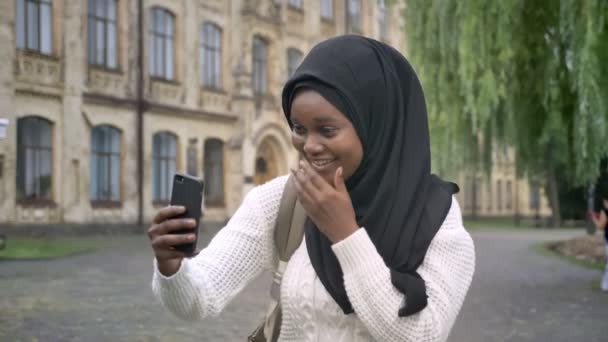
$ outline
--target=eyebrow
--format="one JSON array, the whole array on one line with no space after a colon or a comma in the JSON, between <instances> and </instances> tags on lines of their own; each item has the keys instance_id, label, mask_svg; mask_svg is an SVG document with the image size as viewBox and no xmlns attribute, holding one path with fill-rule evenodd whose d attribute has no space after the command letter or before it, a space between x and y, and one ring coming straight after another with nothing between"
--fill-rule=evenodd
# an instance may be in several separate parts
<instances>
[{"instance_id":1,"label":"eyebrow","mask_svg":"<svg viewBox=\"0 0 608 342\"><path fill-rule=\"evenodd\" d=\"M317 117L313 119L314 122L318 124L331 123L335 123L337 120L335 118L329 117ZM292 123L297 123L297 120L291 119Z\"/></svg>"}]
</instances>

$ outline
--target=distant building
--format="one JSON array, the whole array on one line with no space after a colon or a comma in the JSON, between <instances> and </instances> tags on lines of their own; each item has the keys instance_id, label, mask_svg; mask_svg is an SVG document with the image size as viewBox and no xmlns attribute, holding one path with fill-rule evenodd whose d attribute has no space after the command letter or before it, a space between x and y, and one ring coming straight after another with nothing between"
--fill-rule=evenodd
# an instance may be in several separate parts
<instances>
[{"instance_id":1,"label":"distant building","mask_svg":"<svg viewBox=\"0 0 608 342\"><path fill-rule=\"evenodd\" d=\"M143 8L134 0L7 0L0 3L0 118L7 119L6 137L0 136L0 224L64 223L97 224L149 222L157 209L168 204L173 171L184 171L206 180L206 219L224 220L235 211L243 196L251 187L288 172L288 167L296 158L280 106L280 89L309 49L322 39L346 33L357 33L383 40L403 51L403 38L401 17L402 3L370 0L142 0Z\"/></svg>"},{"instance_id":2,"label":"distant building","mask_svg":"<svg viewBox=\"0 0 608 342\"><path fill-rule=\"evenodd\" d=\"M552 214L541 180L536 181L526 178L517 178L514 150L511 148L503 152L494 151L492 159L492 171L489 176L480 171L476 172L463 172L458 176L457 181L461 190L457 197L465 217L476 217L493 218L506 217L526 219L545 219Z\"/></svg>"}]
</instances>

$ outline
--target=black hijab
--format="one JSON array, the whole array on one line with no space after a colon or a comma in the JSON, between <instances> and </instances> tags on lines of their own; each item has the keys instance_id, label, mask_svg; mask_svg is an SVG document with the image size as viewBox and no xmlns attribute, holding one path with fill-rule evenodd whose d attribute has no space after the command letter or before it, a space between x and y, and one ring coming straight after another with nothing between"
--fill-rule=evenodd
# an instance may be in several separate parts
<instances>
[{"instance_id":1,"label":"black hijab","mask_svg":"<svg viewBox=\"0 0 608 342\"><path fill-rule=\"evenodd\" d=\"M451 205L452 194L458 191L455 184L442 181L430 173L430 150L428 122L423 92L417 76L408 62L398 51L379 41L355 35L347 35L330 39L320 43L313 48L284 87L282 95L283 110L289 122L292 100L299 89L308 88L318 92L344 114L352 123L362 143L363 159L357 170L346 182L359 225L365 228L379 253L390 270L393 285L405 295L406 301L399 311L399 316L407 316L421 311L428 304L424 279L415 271L422 263L430 243L444 220ZM352 313L353 309L345 290L341 267L331 248L332 242L323 235L311 220L307 218L305 232L307 248L313 267L325 288L346 314Z\"/></svg>"}]
</instances>

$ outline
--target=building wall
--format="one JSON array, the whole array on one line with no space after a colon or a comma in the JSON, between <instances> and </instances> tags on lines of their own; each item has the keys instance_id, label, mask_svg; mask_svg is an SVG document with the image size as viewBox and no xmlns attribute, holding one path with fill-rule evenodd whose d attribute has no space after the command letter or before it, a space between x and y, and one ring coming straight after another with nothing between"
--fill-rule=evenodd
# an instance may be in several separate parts
<instances>
[{"instance_id":1,"label":"building wall","mask_svg":"<svg viewBox=\"0 0 608 342\"><path fill-rule=\"evenodd\" d=\"M536 185L529 179L516 176L515 155L513 149L509 148L504 151L494 151L493 156L492 169L490 175L483 172L463 172L456 178L461 190L457 197L461 205L464 216L473 217L497 217L546 218L552 214L546 195L542 186Z\"/></svg>"},{"instance_id":2,"label":"building wall","mask_svg":"<svg viewBox=\"0 0 608 342\"><path fill-rule=\"evenodd\" d=\"M3 162L0 179L0 224L97 223L136 223L138 218L138 113L137 82L140 69L138 65L138 1L117 0L117 66L115 70L89 65L87 57L87 0L53 0L52 35L53 48L51 56L16 48L15 12L17 0L0 1L0 60L4 61L0 66L0 117L9 119L7 138L0 140L0 155ZM344 0L334 0L334 19L326 20L320 18L320 0L303 0L303 9L293 9L283 0L278 7L275 0L200 0L194 1L144 0L143 40L144 44L143 89L145 108L143 115L143 220L148 223L161 205L152 202L152 136L159 131L169 131L178 137L177 171L186 171L188 147L195 148L197 155L197 175L202 178L204 167L204 142L211 137L224 142L224 204L206 206L206 219L224 220L236 210L243 196L253 186L256 159L268 152L259 150L261 146L275 154L274 168L277 174L287 173L289 164L296 160L280 105L280 90L287 77L287 48L296 48L305 53L320 40L347 32ZM50 202L20 202L17 197L17 119L29 115L45 118L52 123L52 194ZM118 205L99 205L90 201L91 167L91 129L98 125L110 125L120 131L120 200ZM169 82L149 77L149 11L154 5L168 9L174 15L174 79ZM199 58L201 24L208 20L222 28L222 86L220 90L207 89L201 86ZM259 99L251 94L252 42L257 34L269 43L268 95ZM404 4L400 1L390 8L386 41L403 51L403 36L400 12ZM362 0L362 34L379 39L377 0Z\"/></svg>"}]
</instances>

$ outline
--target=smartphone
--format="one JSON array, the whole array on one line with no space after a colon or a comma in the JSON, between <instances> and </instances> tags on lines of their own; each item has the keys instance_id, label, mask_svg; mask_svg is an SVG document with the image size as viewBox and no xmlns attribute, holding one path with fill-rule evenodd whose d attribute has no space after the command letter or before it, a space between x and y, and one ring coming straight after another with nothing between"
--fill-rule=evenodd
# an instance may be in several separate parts
<instances>
[{"instance_id":1,"label":"smartphone","mask_svg":"<svg viewBox=\"0 0 608 342\"><path fill-rule=\"evenodd\" d=\"M184 234L195 233L196 239L191 243L173 246L174 248L183 252L189 255L193 255L196 250L199 232L199 222L202 215L202 204L204 187L204 183L201 179L182 173L176 173L173 178L173 183L171 199L171 205L177 205L186 207L186 211L174 218L193 218L196 222L196 227L194 230L188 229L179 230L174 233L179 234Z\"/></svg>"}]
</instances>

